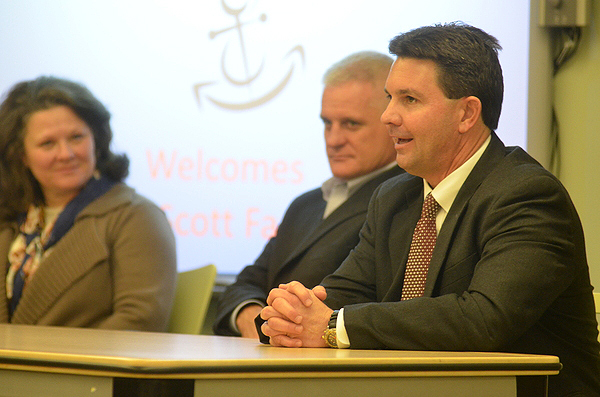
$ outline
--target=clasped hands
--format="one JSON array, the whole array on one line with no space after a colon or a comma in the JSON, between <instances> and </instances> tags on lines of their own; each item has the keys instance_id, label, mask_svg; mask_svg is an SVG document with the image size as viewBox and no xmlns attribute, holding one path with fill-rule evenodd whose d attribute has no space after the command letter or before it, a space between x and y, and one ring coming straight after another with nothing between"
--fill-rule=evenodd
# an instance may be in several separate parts
<instances>
[{"instance_id":1,"label":"clasped hands","mask_svg":"<svg viewBox=\"0 0 600 397\"><path fill-rule=\"evenodd\" d=\"M293 281L271 290L267 299L267 306L262 309L260 316L265 321L261 327L262 332L270 338L270 344L274 346L295 347L328 347L322 337L326 328L333 310L323 303L327 295L324 287L317 286L311 290L307 288L299 282Z\"/></svg>"}]
</instances>

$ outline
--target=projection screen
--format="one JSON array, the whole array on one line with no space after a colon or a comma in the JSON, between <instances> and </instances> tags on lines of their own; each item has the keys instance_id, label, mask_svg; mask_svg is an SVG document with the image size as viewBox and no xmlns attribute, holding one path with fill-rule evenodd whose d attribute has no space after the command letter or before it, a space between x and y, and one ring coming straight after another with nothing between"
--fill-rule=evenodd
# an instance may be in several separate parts
<instances>
[{"instance_id":1,"label":"projection screen","mask_svg":"<svg viewBox=\"0 0 600 397\"><path fill-rule=\"evenodd\" d=\"M507 145L525 146L527 117L529 2L520 0L424 0L416 2L392 0L306 0L298 3L278 0L152 0L144 1L110 0L96 1L61 0L47 1L0 1L0 92L5 93L14 83L46 74L68 78L85 84L112 112L113 151L127 153L131 162L128 184L163 208L176 234L179 271L214 262L221 274L233 274L254 261L277 226L290 201L300 193L319 186L330 174L324 151L323 127L319 117L323 73L330 65L349 54L364 49L387 53L388 41L397 34L422 25L460 20L477 26L496 36L502 45L501 60L505 78L505 99L498 133Z\"/></svg>"}]
</instances>

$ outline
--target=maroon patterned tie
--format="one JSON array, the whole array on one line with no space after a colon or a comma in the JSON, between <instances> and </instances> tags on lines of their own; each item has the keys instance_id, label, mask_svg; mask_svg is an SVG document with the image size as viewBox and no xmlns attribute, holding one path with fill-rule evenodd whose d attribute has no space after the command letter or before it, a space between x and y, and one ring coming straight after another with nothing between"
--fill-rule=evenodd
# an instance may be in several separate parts
<instances>
[{"instance_id":1,"label":"maroon patterned tie","mask_svg":"<svg viewBox=\"0 0 600 397\"><path fill-rule=\"evenodd\" d=\"M422 296L424 292L428 269L434 247L436 243L436 216L440 206L430 192L425 199L422 210L421 217L418 221L414 231L405 272L404 283L402 290L401 300L406 300Z\"/></svg>"}]
</instances>

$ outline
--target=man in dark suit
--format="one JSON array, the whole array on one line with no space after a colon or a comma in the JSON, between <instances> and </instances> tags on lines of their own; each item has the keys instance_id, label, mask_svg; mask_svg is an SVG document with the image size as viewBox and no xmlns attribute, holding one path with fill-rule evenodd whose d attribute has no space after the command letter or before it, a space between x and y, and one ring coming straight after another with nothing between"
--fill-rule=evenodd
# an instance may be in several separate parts
<instances>
[{"instance_id":1,"label":"man in dark suit","mask_svg":"<svg viewBox=\"0 0 600 397\"><path fill-rule=\"evenodd\" d=\"M389 50L397 56L386 83L390 101L382 118L395 142L397 163L408 172L384 183L374 193L358 245L335 273L311 290L294 281L271 291L261 315L261 329L273 345L296 347L342 347L380 349L495 351L557 355L564 367L560 374L549 378L549 396L600 396L600 348L582 226L568 194L559 181L519 147L505 147L495 133L500 113L503 91L502 73L496 52L501 48L495 38L476 28L458 23L419 28L392 39ZM428 256L425 248L415 249L424 223L432 222L434 251ZM434 203L430 220L420 215L424 201Z\"/></svg>"},{"instance_id":2,"label":"man in dark suit","mask_svg":"<svg viewBox=\"0 0 600 397\"><path fill-rule=\"evenodd\" d=\"M324 76L325 87L323 91L321 117L324 123L326 150L333 177L324 183L323 187L303 194L292 202L278 228L277 236L272 238L254 264L246 267L238 276L236 282L225 291L219 303L217 316L213 327L215 334L228 335L237 335L258 338L253 321L264 305L268 291L282 283L297 280L313 288L327 275L335 271L358 241L358 233L365 220L368 202L375 188L382 182L402 172L394 161L395 153L392 141L380 118L387 104L384 86L392 61L388 55L372 52L361 52L345 58L331 67Z\"/></svg>"}]
</instances>

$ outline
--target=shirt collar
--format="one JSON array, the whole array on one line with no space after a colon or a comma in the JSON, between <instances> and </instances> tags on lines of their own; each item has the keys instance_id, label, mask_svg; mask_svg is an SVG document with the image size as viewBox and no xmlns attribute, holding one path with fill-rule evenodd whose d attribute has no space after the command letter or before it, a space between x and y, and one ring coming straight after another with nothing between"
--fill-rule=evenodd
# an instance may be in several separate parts
<instances>
[{"instance_id":1,"label":"shirt collar","mask_svg":"<svg viewBox=\"0 0 600 397\"><path fill-rule=\"evenodd\" d=\"M389 170L397 166L397 163L394 161L385 166L378 169L368 174L357 177L346 181L340 178L334 176L325 181L322 185L321 188L323 195L324 200L327 201L330 196L334 186L346 183L348 190L348 197L356 191L363 185L370 180L384 172Z\"/></svg>"},{"instance_id":2,"label":"shirt collar","mask_svg":"<svg viewBox=\"0 0 600 397\"><path fill-rule=\"evenodd\" d=\"M424 197L431 192L434 197L446 214L448 213L460 189L488 146L491 140L491 134L479 149L464 163L440 182L433 190L423 178L424 188Z\"/></svg>"}]
</instances>

